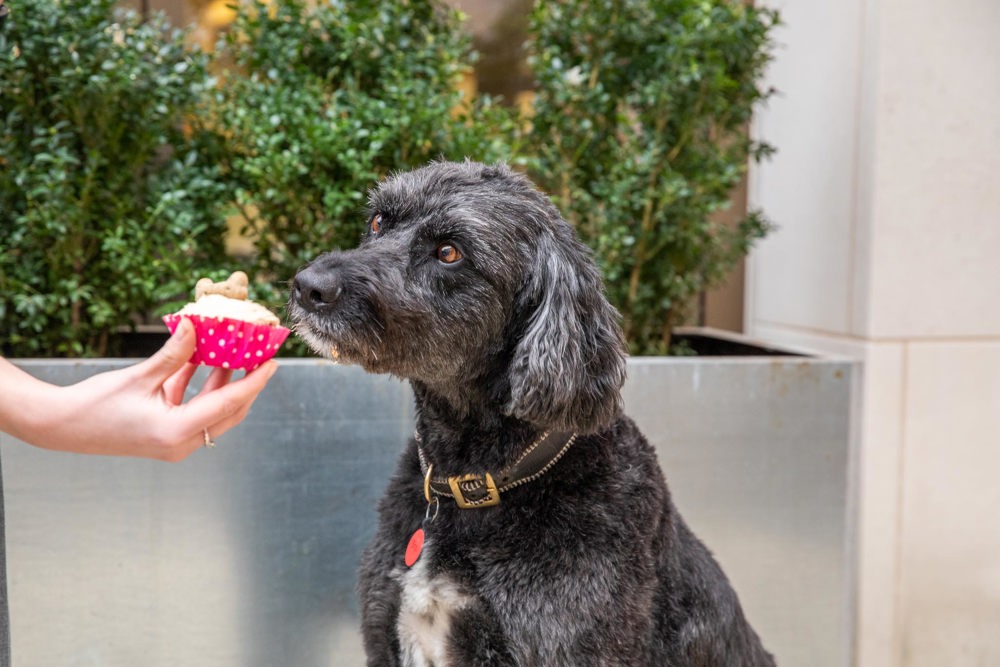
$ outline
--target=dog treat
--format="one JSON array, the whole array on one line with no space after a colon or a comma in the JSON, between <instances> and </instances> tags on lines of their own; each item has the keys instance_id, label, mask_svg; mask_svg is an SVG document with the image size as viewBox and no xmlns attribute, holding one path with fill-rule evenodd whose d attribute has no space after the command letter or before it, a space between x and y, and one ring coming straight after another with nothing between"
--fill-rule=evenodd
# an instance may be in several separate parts
<instances>
[{"instance_id":1,"label":"dog treat","mask_svg":"<svg viewBox=\"0 0 1000 667\"><path fill-rule=\"evenodd\" d=\"M190 360L193 363L226 368L251 370L273 357L289 334L289 329L280 326L280 319L265 307L248 300L248 277L243 271L236 271L224 282L214 282L206 277L198 281L195 288L196 301L186 305L179 311L163 318L172 334L183 317L194 323L196 334L196 349Z\"/></svg>"},{"instance_id":2,"label":"dog treat","mask_svg":"<svg viewBox=\"0 0 1000 667\"><path fill-rule=\"evenodd\" d=\"M248 297L248 292L249 280L245 272L239 271L235 271L226 281L218 282L214 282L208 278L203 278L197 281L195 288L195 296L196 300L200 299L204 296L209 295L220 295L231 299L247 301Z\"/></svg>"}]
</instances>

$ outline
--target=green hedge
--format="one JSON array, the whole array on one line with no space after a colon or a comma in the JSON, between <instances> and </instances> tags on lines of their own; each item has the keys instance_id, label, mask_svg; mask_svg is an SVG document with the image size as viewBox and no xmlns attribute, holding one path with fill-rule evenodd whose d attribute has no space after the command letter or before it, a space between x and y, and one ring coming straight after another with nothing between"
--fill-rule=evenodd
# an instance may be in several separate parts
<instances>
[{"instance_id":1,"label":"green hedge","mask_svg":"<svg viewBox=\"0 0 1000 667\"><path fill-rule=\"evenodd\" d=\"M771 93L759 84L770 50L769 34L778 16L742 0L537 0L531 19L532 65L538 79L531 147L538 160L534 176L551 192L584 241L594 249L613 301L623 315L625 332L633 354L657 354L669 351L673 327L685 319L689 305L700 292L719 281L770 227L760 212L751 212L734 230L715 220L713 214L729 205L731 192L745 174L749 158L760 159L771 147L748 139L747 128L753 107Z\"/></svg>"},{"instance_id":2,"label":"green hedge","mask_svg":"<svg viewBox=\"0 0 1000 667\"><path fill-rule=\"evenodd\" d=\"M236 21L211 58L190 47L160 19L144 24L131 14L115 12L112 0L20 0L0 36L0 306L0 351L9 355L73 356L114 354L115 333L186 302L195 278L243 268L255 278L254 296L274 307L282 305L290 276L323 250L353 247L364 231L365 193L381 176L438 158L505 160L524 167L554 198L596 256L635 353L663 353L670 348L670 332L698 293L715 282L770 228L763 215L754 211L733 230L713 221L748 166L771 150L745 135L752 108L771 93L759 85L777 15L739 0L537 0L531 16L531 61L537 81L534 113L527 119L483 96L463 101L456 85L475 60L458 14L431 0L388 0L376 3L240 2ZM255 249L250 258L225 257L226 218L237 221Z\"/></svg>"},{"instance_id":3,"label":"green hedge","mask_svg":"<svg viewBox=\"0 0 1000 667\"><path fill-rule=\"evenodd\" d=\"M10 355L91 356L115 353L113 333L167 298L186 288L197 268L223 261L217 216L226 196L216 167L206 160L198 136L184 132L182 123L211 87L204 56L188 50L180 33L168 31L162 22L141 23L135 14L113 15L113 0L19 0L0 36L0 217L0 349Z\"/></svg>"},{"instance_id":4,"label":"green hedge","mask_svg":"<svg viewBox=\"0 0 1000 667\"><path fill-rule=\"evenodd\" d=\"M458 14L422 0L318 4L294 0L277 3L244 3L217 56L232 66L214 98L211 127L227 140L227 149L220 161L246 234L254 239L256 250L249 271L269 288L260 295L278 306L287 298L287 281L295 271L320 253L335 248L354 247L365 230L366 191L391 171L417 166L437 158L463 159L471 155L489 161L513 157L506 140L513 135L513 119L484 98L469 102L465 113L455 113L464 104L457 85L470 67L470 41L460 28Z\"/></svg>"}]
</instances>

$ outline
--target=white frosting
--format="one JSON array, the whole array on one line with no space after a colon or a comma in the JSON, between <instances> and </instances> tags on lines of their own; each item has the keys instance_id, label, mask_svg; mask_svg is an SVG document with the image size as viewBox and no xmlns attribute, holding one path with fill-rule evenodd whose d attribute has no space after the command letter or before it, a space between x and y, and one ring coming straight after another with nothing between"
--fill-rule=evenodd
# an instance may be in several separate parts
<instances>
[{"instance_id":1,"label":"white frosting","mask_svg":"<svg viewBox=\"0 0 1000 667\"><path fill-rule=\"evenodd\" d=\"M280 319L265 307L252 301L229 298L218 294L208 294L198 298L195 302L187 304L176 314L183 315L198 315L206 317L217 317L237 319L254 323L275 326L280 325Z\"/></svg>"}]
</instances>

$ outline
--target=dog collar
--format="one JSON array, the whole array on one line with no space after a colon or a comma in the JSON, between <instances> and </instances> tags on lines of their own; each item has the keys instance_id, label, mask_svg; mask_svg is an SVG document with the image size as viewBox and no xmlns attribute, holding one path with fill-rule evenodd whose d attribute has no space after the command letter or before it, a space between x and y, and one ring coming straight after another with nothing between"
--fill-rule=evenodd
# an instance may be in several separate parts
<instances>
[{"instance_id":1,"label":"dog collar","mask_svg":"<svg viewBox=\"0 0 1000 667\"><path fill-rule=\"evenodd\" d=\"M500 503L500 494L541 477L565 454L576 440L576 434L567 432L545 432L510 466L493 475L489 472L468 474L448 477L433 477L433 468L419 444L417 449L421 467L425 475L424 492L428 503L432 503L432 495L453 498L460 509L468 509L494 506ZM417 433L418 444L421 437Z\"/></svg>"}]
</instances>

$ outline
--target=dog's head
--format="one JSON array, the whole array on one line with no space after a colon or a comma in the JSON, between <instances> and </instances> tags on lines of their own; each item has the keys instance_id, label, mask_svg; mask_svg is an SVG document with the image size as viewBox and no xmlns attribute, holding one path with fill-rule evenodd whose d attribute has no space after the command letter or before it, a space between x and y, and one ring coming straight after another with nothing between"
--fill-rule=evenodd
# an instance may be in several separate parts
<instances>
[{"instance_id":1,"label":"dog's head","mask_svg":"<svg viewBox=\"0 0 1000 667\"><path fill-rule=\"evenodd\" d=\"M503 165L440 162L387 179L370 193L369 231L357 250L326 253L295 275L288 311L299 335L321 354L414 381L451 400L491 401L500 412L543 428L589 432L607 424L620 410L620 389L625 373L625 350L617 313L605 297L599 274L588 252L550 201L523 176Z\"/></svg>"}]
</instances>

